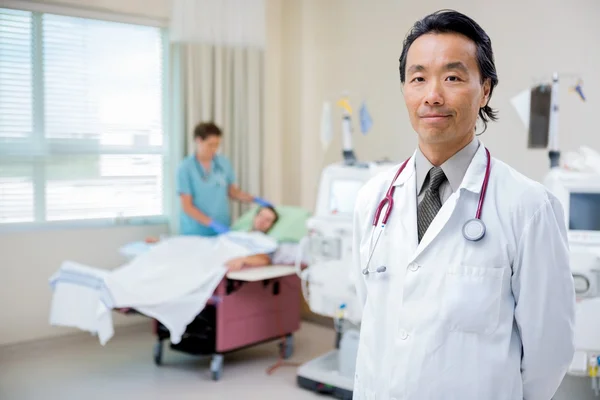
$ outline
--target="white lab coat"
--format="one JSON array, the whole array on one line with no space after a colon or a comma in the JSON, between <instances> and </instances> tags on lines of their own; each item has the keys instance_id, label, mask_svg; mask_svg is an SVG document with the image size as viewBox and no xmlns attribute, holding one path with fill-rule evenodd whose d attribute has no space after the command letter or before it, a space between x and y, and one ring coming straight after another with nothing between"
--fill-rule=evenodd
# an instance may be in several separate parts
<instances>
[{"instance_id":1,"label":"white lab coat","mask_svg":"<svg viewBox=\"0 0 600 400\"><path fill-rule=\"evenodd\" d=\"M481 217L487 228L486 236L479 242L466 241L461 230L464 222L475 216L486 165L486 154L482 144L473 159L460 188L446 201L419 244L417 238L417 203L414 156L396 181L393 211L371 260L369 276L361 274L369 255L374 211L387 190L397 169L384 172L371 179L359 192L354 215L354 255L353 276L363 312L354 391L354 399L422 400L550 400L561 383L574 354L575 293L570 269L566 228L561 204L542 185L527 178L493 157L490 177ZM373 272L380 266L388 267L385 273Z\"/></svg>"}]
</instances>

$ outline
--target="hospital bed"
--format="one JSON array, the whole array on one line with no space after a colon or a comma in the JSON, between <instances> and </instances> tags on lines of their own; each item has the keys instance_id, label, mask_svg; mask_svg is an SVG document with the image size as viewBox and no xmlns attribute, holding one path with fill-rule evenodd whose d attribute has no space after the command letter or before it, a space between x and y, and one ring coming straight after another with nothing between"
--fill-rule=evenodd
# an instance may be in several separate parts
<instances>
[{"instance_id":1,"label":"hospital bed","mask_svg":"<svg viewBox=\"0 0 600 400\"><path fill-rule=\"evenodd\" d=\"M189 354L212 357L210 369L213 380L219 380L223 374L225 354L259 344L281 339L279 346L281 360L293 356L293 334L300 328L301 308L300 280L296 273L295 261L298 243L294 243L297 237L305 233L304 227L294 233L290 225L299 225L288 215L292 214L303 224L309 214L303 210L292 207L283 207L279 210L281 225L278 221L279 232L274 227L273 232L277 239L285 241L279 248L274 259L274 265L244 269L226 274L220 281L202 310L186 328L181 338L176 344L170 340L171 334L166 326L153 317L153 330L157 340L154 348L153 357L156 365L162 365L166 340L171 349ZM61 285L79 285L76 290L89 289L81 298L83 304L90 304L87 311L90 315L95 315L98 301L102 297L98 290L108 271L87 268L86 282L79 284L72 279L51 283L54 287L53 309L59 300ZM70 326L86 330L85 323L66 321L51 310L51 323L55 325ZM135 309L116 309L112 310L127 315L148 315ZM244 218L240 218L239 223L233 227L245 231ZM95 282L90 280L89 271L97 274ZM253 216L253 210L248 215Z\"/></svg>"},{"instance_id":2,"label":"hospital bed","mask_svg":"<svg viewBox=\"0 0 600 400\"><path fill-rule=\"evenodd\" d=\"M210 369L213 380L219 380L223 374L225 354L259 344L281 339L279 346L281 358L288 359L293 355L293 335L300 327L301 300L300 293L300 281L293 266L281 265L264 266L228 273L219 285L203 310L187 328L180 342L176 344L169 343L170 349L188 354L212 357ZM164 344L171 337L168 329L157 320L153 320L153 327L157 342L154 347L153 359L157 366L163 363ZM122 310L127 314L139 314L133 310Z\"/></svg>"}]
</instances>

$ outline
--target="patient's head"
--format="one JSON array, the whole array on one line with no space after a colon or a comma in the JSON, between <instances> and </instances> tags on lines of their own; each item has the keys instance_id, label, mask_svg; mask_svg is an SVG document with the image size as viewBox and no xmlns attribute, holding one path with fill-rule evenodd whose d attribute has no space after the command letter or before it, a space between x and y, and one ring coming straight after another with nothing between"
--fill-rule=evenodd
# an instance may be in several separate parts
<instances>
[{"instance_id":1,"label":"patient's head","mask_svg":"<svg viewBox=\"0 0 600 400\"><path fill-rule=\"evenodd\" d=\"M273 207L260 207L253 220L252 230L261 232L266 233L273 227L278 220L279 216Z\"/></svg>"}]
</instances>

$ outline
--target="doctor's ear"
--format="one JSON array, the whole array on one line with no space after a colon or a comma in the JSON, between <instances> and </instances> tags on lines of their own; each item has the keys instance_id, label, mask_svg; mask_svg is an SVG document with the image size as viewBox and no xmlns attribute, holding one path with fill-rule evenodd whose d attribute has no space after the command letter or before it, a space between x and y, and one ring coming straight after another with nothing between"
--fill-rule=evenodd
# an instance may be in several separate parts
<instances>
[{"instance_id":1,"label":"doctor's ear","mask_svg":"<svg viewBox=\"0 0 600 400\"><path fill-rule=\"evenodd\" d=\"M491 80L488 78L483 81L482 88L482 98L480 104L480 108L483 108L488 105L489 99L490 101L491 89Z\"/></svg>"}]
</instances>

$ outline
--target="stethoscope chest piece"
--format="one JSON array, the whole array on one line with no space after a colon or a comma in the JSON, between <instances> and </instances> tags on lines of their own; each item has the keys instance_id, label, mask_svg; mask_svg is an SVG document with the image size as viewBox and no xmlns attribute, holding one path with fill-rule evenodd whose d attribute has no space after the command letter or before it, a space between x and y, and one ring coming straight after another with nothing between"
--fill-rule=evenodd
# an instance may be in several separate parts
<instances>
[{"instance_id":1,"label":"stethoscope chest piece","mask_svg":"<svg viewBox=\"0 0 600 400\"><path fill-rule=\"evenodd\" d=\"M382 265L383 266L379 266L375 271L371 271L367 268L369 267L363 269L362 271L363 275L367 275L372 272L382 273L387 271L387 267Z\"/></svg>"},{"instance_id":2,"label":"stethoscope chest piece","mask_svg":"<svg viewBox=\"0 0 600 400\"><path fill-rule=\"evenodd\" d=\"M465 222L462 229L464 237L468 240L473 241L477 241L483 238L485 234L486 230L485 225L482 220L477 218L473 218Z\"/></svg>"}]
</instances>

